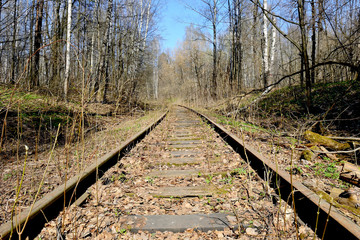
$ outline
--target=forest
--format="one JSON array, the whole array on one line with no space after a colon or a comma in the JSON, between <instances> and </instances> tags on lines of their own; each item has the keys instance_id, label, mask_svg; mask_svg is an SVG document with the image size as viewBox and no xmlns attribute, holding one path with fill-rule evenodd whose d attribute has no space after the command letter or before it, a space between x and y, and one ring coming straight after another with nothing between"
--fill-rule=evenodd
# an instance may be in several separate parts
<instances>
[{"instance_id":1,"label":"forest","mask_svg":"<svg viewBox=\"0 0 360 240\"><path fill-rule=\"evenodd\" d=\"M161 30L158 26L165 3L159 0L111 0L107 1L95 0L74 1L48 0L25 1L19 0L1 0L0 5L0 28L1 83L14 85L28 91L36 90L68 100L75 99L82 95L87 102L113 102L120 101L129 102L141 99L166 99L180 97L189 101L207 102L234 96L253 90L264 91L273 87L299 85L303 88L307 108L312 107L311 91L313 84L358 80L359 64L359 2L354 0L312 1L274 1L270 4L266 1L217 0L183 1L184 5L201 16L204 22L188 25L183 41L174 49L161 49Z\"/></svg>"}]
</instances>

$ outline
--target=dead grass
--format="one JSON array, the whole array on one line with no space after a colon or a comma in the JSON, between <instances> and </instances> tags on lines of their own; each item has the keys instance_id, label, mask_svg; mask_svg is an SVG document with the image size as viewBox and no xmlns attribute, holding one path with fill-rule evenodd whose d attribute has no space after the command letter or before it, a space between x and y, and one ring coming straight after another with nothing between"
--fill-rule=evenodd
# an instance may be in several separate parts
<instances>
[{"instance_id":1,"label":"dead grass","mask_svg":"<svg viewBox=\"0 0 360 240\"><path fill-rule=\"evenodd\" d=\"M2 128L4 121L4 117L8 109L2 152L0 154L0 192L0 224L10 220L12 208L16 200L16 210L15 214L32 203L40 185L45 172L45 177L43 185L40 190L37 200L57 187L95 161L96 158L110 151L118 146L125 140L146 126L160 115L162 111L153 111L149 112L137 111L125 114L119 114L115 116L111 114L95 115L90 111L81 118L81 109L78 105L73 103L66 105L61 102L56 102L54 98L39 95L30 93L16 92L12 95L11 89L0 88L0 97L3 101L0 110ZM23 174L23 181L19 193L17 190ZM106 110L111 108L107 105L102 109ZM27 159L25 168L25 157Z\"/></svg>"}]
</instances>

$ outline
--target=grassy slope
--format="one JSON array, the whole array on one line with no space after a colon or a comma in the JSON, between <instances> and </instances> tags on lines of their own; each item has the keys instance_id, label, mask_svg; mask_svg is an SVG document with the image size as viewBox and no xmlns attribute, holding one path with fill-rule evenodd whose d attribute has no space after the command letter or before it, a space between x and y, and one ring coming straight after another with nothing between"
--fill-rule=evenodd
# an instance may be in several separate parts
<instances>
[{"instance_id":1,"label":"grassy slope","mask_svg":"<svg viewBox=\"0 0 360 240\"><path fill-rule=\"evenodd\" d=\"M322 134L331 135L358 136L360 127L360 83L352 82L341 82L337 83L318 84L314 85L312 92L313 100L313 107L310 113L306 110L304 91L300 86L287 87L273 91L256 103L239 114L237 120L243 120L241 124L252 124L270 131L283 131L300 134L307 129L311 129ZM227 115L239 106L241 108L249 104L257 96L249 96L240 103L234 102L230 103L222 109L216 109L215 111L223 116ZM224 121L231 118L221 117Z\"/></svg>"},{"instance_id":2,"label":"grassy slope","mask_svg":"<svg viewBox=\"0 0 360 240\"><path fill-rule=\"evenodd\" d=\"M34 93L30 93L1 86L0 89L0 129L4 128L2 153L8 155L14 155L18 148L20 152L23 152L23 145L27 145L33 149L35 148L36 143L42 144L51 142L56 135L57 129L59 125L66 126L72 122L74 114L73 110L69 107L62 105L54 98ZM60 132L59 143L64 143L64 138L65 129L63 126ZM7 124L4 126L5 119ZM22 147L17 147L18 145Z\"/></svg>"},{"instance_id":3,"label":"grassy slope","mask_svg":"<svg viewBox=\"0 0 360 240\"><path fill-rule=\"evenodd\" d=\"M21 155L25 150L24 145L26 145L31 149L35 149L40 152L49 146L54 140L57 135L58 126L61 125L58 137L57 145L62 145L66 142L72 141L76 141L80 134L79 128L81 121L81 104L74 102L66 103L55 97L41 95L37 93L18 90L13 91L13 89L6 86L0 86L0 136L3 128L6 115L6 124L4 130L2 145L0 156L7 158L11 156L15 156L18 150ZM102 116L111 116L115 113L122 115L132 113L138 111L142 112L144 108L149 108L148 105L141 106L137 105L129 109L129 106L115 106L115 104L109 104L94 103L85 105L84 112L84 117L85 133L88 133L103 129L102 124L107 123L103 121Z\"/></svg>"},{"instance_id":4,"label":"grassy slope","mask_svg":"<svg viewBox=\"0 0 360 240\"><path fill-rule=\"evenodd\" d=\"M279 117L280 116L290 121L300 121L305 122L310 119L314 121L319 121L322 126L316 129L316 125L314 130L326 134L331 134L336 135L335 131L342 131L338 134L353 135L359 134L360 119L360 83L348 82L341 82L337 83L318 84L313 87L312 96L313 94L313 108L310 114L307 113L305 106L305 99L303 91L300 86L289 87L277 90L270 94L259 103L259 108L263 114L261 115L264 117L275 116Z\"/></svg>"}]
</instances>

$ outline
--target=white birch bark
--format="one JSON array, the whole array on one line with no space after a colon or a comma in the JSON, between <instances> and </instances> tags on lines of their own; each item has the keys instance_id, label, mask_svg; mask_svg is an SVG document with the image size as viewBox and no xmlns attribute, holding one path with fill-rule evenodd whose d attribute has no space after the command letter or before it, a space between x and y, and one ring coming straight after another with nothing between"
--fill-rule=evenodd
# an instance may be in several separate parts
<instances>
[{"instance_id":1,"label":"white birch bark","mask_svg":"<svg viewBox=\"0 0 360 240\"><path fill-rule=\"evenodd\" d=\"M152 0L150 0L149 3L147 10L147 17L146 21L145 34L143 44L143 49L145 49L146 45L147 38L148 34L148 29L149 25L150 15L151 4Z\"/></svg>"},{"instance_id":2,"label":"white birch bark","mask_svg":"<svg viewBox=\"0 0 360 240\"><path fill-rule=\"evenodd\" d=\"M95 37L95 29L93 29L92 37L91 42L91 49L90 64L90 73L92 76L94 65L94 53Z\"/></svg>"},{"instance_id":3,"label":"white birch bark","mask_svg":"<svg viewBox=\"0 0 360 240\"><path fill-rule=\"evenodd\" d=\"M154 98L157 99L158 99L158 85L159 85L158 81L159 63L159 54L160 48L159 43L156 39L154 42L154 50L153 48L154 54L154 59L153 76L153 84Z\"/></svg>"},{"instance_id":4,"label":"white birch bark","mask_svg":"<svg viewBox=\"0 0 360 240\"><path fill-rule=\"evenodd\" d=\"M68 0L68 7L67 26L67 35L66 54L66 60L65 71L64 90L64 94L65 100L67 100L68 86L69 79L70 63L70 51L71 33L71 22L72 4L72 0Z\"/></svg>"},{"instance_id":5,"label":"white birch bark","mask_svg":"<svg viewBox=\"0 0 360 240\"><path fill-rule=\"evenodd\" d=\"M138 37L141 38L142 27L143 23L143 19L144 11L143 4L143 0L140 0L140 15L139 26L138 33Z\"/></svg>"},{"instance_id":6,"label":"white birch bark","mask_svg":"<svg viewBox=\"0 0 360 240\"><path fill-rule=\"evenodd\" d=\"M263 16L263 34L264 40L263 59L263 63L264 73L263 71L264 77L264 85L267 85L267 80L269 69L269 63L268 44L268 29L267 31L268 24L268 20L265 14ZM266 11L268 10L267 4L267 0L264 0L263 3L265 12ZM263 86L265 87L267 86Z\"/></svg>"},{"instance_id":7,"label":"white birch bark","mask_svg":"<svg viewBox=\"0 0 360 240\"><path fill-rule=\"evenodd\" d=\"M276 46L276 30L274 26L272 24L272 33L271 42L270 57L269 70L269 74L273 74L274 66L274 61L277 49ZM276 24L276 19L274 16L273 22L274 20L274 24Z\"/></svg>"}]
</instances>

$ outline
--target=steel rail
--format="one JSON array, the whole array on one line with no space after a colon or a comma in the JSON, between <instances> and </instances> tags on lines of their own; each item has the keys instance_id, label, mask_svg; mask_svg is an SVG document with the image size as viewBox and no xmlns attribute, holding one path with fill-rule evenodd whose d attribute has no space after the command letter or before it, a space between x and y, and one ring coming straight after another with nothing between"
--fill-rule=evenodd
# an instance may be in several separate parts
<instances>
[{"instance_id":1,"label":"steel rail","mask_svg":"<svg viewBox=\"0 0 360 240\"><path fill-rule=\"evenodd\" d=\"M76 201L76 199L81 197L91 185L95 183L109 168L113 166L127 153L150 132L164 119L168 112L167 111L159 117L159 118L126 141L120 146L102 157L95 163L86 168L83 172L72 178L62 185L46 195L34 204L33 209L29 207L15 216L13 222L9 221L0 226L0 239L8 240L12 234L11 239L20 239L15 228L23 227L26 220L28 218L24 231L21 236L24 240L28 236L31 240L38 235L46 222L56 217L63 208Z\"/></svg>"},{"instance_id":2,"label":"steel rail","mask_svg":"<svg viewBox=\"0 0 360 240\"><path fill-rule=\"evenodd\" d=\"M360 226L358 225L342 214L334 207L331 208L329 203L325 200L322 199L316 194L305 186L300 182L295 180L291 180L291 176L286 172L277 168L275 164L267 159L250 146L245 146L245 143L239 138L211 119L207 116L188 107L181 106L197 114L215 130L241 157L249 162L251 166L262 179L269 181L271 187L275 189L278 194L286 201L290 200L289 204L292 205L292 196L291 185L293 186L296 212L299 218L315 231L317 225L317 231L316 233L321 239L325 229L324 239L360 239ZM266 179L266 176L273 176L269 179ZM319 212L319 216L317 216L318 210Z\"/></svg>"}]
</instances>

